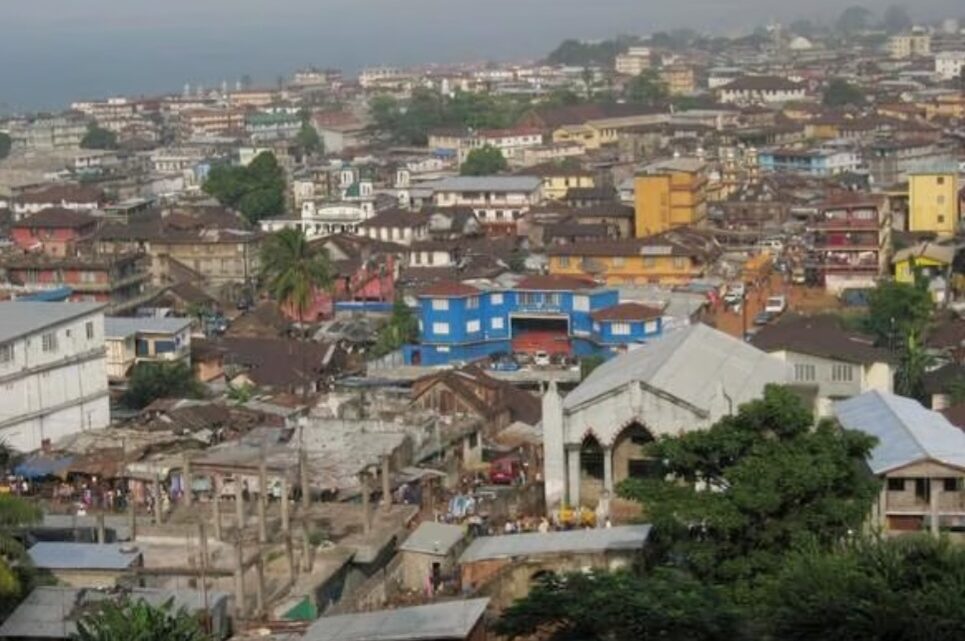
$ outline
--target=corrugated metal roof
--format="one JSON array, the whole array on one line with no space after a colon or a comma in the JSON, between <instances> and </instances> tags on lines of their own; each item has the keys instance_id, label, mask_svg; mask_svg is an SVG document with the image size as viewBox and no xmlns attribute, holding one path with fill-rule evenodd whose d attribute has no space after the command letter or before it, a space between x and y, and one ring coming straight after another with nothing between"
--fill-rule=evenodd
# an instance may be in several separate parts
<instances>
[{"instance_id":1,"label":"corrugated metal roof","mask_svg":"<svg viewBox=\"0 0 965 641\"><path fill-rule=\"evenodd\" d=\"M469 563L482 560L569 553L590 553L615 550L629 550L642 549L649 537L651 530L651 525L635 525L598 529L540 533L528 533L476 538L459 559L460 564Z\"/></svg>"},{"instance_id":2,"label":"corrugated metal roof","mask_svg":"<svg viewBox=\"0 0 965 641\"><path fill-rule=\"evenodd\" d=\"M139 333L153 333L174 334L190 327L192 320L188 318L137 318L115 317L105 317L105 338L124 338Z\"/></svg>"},{"instance_id":3,"label":"corrugated metal roof","mask_svg":"<svg viewBox=\"0 0 965 641\"><path fill-rule=\"evenodd\" d=\"M602 395L636 381L645 383L701 409L709 410L710 401L717 392L717 386L721 385L735 407L760 396L765 385L772 383L782 384L787 381L787 366L781 361L742 341L699 323L653 341L640 348L619 356L596 368L588 378L564 399L564 409L571 410Z\"/></svg>"},{"instance_id":4,"label":"corrugated metal roof","mask_svg":"<svg viewBox=\"0 0 965 641\"><path fill-rule=\"evenodd\" d=\"M79 570L124 570L132 566L141 557L140 552L123 552L124 545L116 544L101 544L62 542L38 542L27 551L36 567L44 569Z\"/></svg>"},{"instance_id":5,"label":"corrugated metal roof","mask_svg":"<svg viewBox=\"0 0 965 641\"><path fill-rule=\"evenodd\" d=\"M107 307L101 303L64 303L42 302L0 302L0 344L30 334L39 333L44 329L82 317Z\"/></svg>"},{"instance_id":6,"label":"corrugated metal roof","mask_svg":"<svg viewBox=\"0 0 965 641\"><path fill-rule=\"evenodd\" d=\"M438 603L430 605L320 618L306 631L302 641L409 641L441 639L463 639L467 637L482 616L489 602L488 598Z\"/></svg>"},{"instance_id":7,"label":"corrugated metal roof","mask_svg":"<svg viewBox=\"0 0 965 641\"><path fill-rule=\"evenodd\" d=\"M834 407L837 418L844 428L863 432L877 438L878 442L869 455L869 465L874 473L882 474L922 460L933 460L940 463L965 469L965 433L950 423L942 414L927 409L915 400L877 391L871 391L850 399L836 403Z\"/></svg>"},{"instance_id":8,"label":"corrugated metal roof","mask_svg":"<svg viewBox=\"0 0 965 641\"><path fill-rule=\"evenodd\" d=\"M425 521L411 534L399 548L400 550L432 554L444 555L463 538L463 532L460 526L430 521Z\"/></svg>"},{"instance_id":9,"label":"corrugated metal roof","mask_svg":"<svg viewBox=\"0 0 965 641\"><path fill-rule=\"evenodd\" d=\"M540 177L530 176L460 176L446 178L424 185L432 188L436 192L447 192L451 191L474 192L484 191L497 192L529 192L536 191L542 184Z\"/></svg>"}]
</instances>

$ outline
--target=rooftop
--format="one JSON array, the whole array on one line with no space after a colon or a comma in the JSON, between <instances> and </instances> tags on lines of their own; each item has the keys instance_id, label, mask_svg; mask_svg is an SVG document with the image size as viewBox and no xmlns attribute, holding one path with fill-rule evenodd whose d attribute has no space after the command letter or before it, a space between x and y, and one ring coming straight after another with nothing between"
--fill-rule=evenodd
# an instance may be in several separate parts
<instances>
[{"instance_id":1,"label":"rooftop","mask_svg":"<svg viewBox=\"0 0 965 641\"><path fill-rule=\"evenodd\" d=\"M439 281L421 290L418 294L421 297L464 297L473 296L479 294L480 290L470 285L454 281Z\"/></svg>"},{"instance_id":2,"label":"rooftop","mask_svg":"<svg viewBox=\"0 0 965 641\"><path fill-rule=\"evenodd\" d=\"M592 319L595 321L611 322L609 321L634 321L647 320L659 318L663 316L663 310L659 308L634 302L624 302L592 313Z\"/></svg>"},{"instance_id":3,"label":"rooftop","mask_svg":"<svg viewBox=\"0 0 965 641\"><path fill-rule=\"evenodd\" d=\"M411 641L453 639L465 639L481 619L489 602L488 598L459 601L453 601L421 606L319 618L305 633L302 641Z\"/></svg>"},{"instance_id":4,"label":"rooftop","mask_svg":"<svg viewBox=\"0 0 965 641\"><path fill-rule=\"evenodd\" d=\"M28 552L34 566L42 569L59 570L125 570L136 564L142 555L138 551L125 551L127 546L120 544L105 544L62 542L42 542L33 545Z\"/></svg>"},{"instance_id":5,"label":"rooftop","mask_svg":"<svg viewBox=\"0 0 965 641\"><path fill-rule=\"evenodd\" d=\"M541 532L482 537L475 539L459 559L460 565L485 560L572 553L591 553L618 550L638 550L643 548L651 533L651 525L632 525L607 528L540 533Z\"/></svg>"},{"instance_id":6,"label":"rooftop","mask_svg":"<svg viewBox=\"0 0 965 641\"><path fill-rule=\"evenodd\" d=\"M399 548L398 550L441 555L447 553L463 539L463 531L461 526L429 521L424 521L412 533Z\"/></svg>"},{"instance_id":7,"label":"rooftop","mask_svg":"<svg viewBox=\"0 0 965 641\"><path fill-rule=\"evenodd\" d=\"M787 315L776 322L763 327L753 338L751 342L754 346L767 352L774 352L784 350L824 358L858 364L887 363L893 360L889 351L875 346L872 337L845 329L838 318L830 315L814 316Z\"/></svg>"},{"instance_id":8,"label":"rooftop","mask_svg":"<svg viewBox=\"0 0 965 641\"><path fill-rule=\"evenodd\" d=\"M38 333L47 328L52 327L93 314L104 309L106 305L99 303L57 303L8 301L0 303L0 343L4 343L20 337Z\"/></svg>"},{"instance_id":9,"label":"rooftop","mask_svg":"<svg viewBox=\"0 0 965 641\"><path fill-rule=\"evenodd\" d=\"M533 176L460 176L445 178L428 184L436 193L441 192L531 192L538 190L542 183L541 178Z\"/></svg>"},{"instance_id":10,"label":"rooftop","mask_svg":"<svg viewBox=\"0 0 965 641\"><path fill-rule=\"evenodd\" d=\"M116 317L105 317L105 338L124 338L139 333L171 334L180 332L190 327L193 320L186 318L138 318Z\"/></svg>"}]
</instances>

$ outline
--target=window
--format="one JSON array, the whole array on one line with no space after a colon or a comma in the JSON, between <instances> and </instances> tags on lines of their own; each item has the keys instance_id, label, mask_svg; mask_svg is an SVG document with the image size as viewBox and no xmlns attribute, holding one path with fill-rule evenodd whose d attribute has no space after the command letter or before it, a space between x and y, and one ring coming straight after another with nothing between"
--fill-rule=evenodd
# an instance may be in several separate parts
<instances>
[{"instance_id":1,"label":"window","mask_svg":"<svg viewBox=\"0 0 965 641\"><path fill-rule=\"evenodd\" d=\"M801 382L815 381L815 366L811 364L794 364L794 372L795 380Z\"/></svg>"},{"instance_id":2,"label":"window","mask_svg":"<svg viewBox=\"0 0 965 641\"><path fill-rule=\"evenodd\" d=\"M683 269L687 266L687 261L686 257L674 257L673 261L673 265L675 269Z\"/></svg>"},{"instance_id":3,"label":"window","mask_svg":"<svg viewBox=\"0 0 965 641\"><path fill-rule=\"evenodd\" d=\"M943 481L943 492L958 492L962 490L963 484L963 478L944 478Z\"/></svg>"},{"instance_id":4,"label":"window","mask_svg":"<svg viewBox=\"0 0 965 641\"><path fill-rule=\"evenodd\" d=\"M504 330L504 319L501 317L495 317L491 319L491 328L494 330Z\"/></svg>"},{"instance_id":5,"label":"window","mask_svg":"<svg viewBox=\"0 0 965 641\"><path fill-rule=\"evenodd\" d=\"M545 296L545 305L552 307L559 307L561 303L561 295L558 293L547 293Z\"/></svg>"},{"instance_id":6,"label":"window","mask_svg":"<svg viewBox=\"0 0 965 641\"><path fill-rule=\"evenodd\" d=\"M937 218L937 222L940 224L944 224L945 220L945 216L943 215L938 215Z\"/></svg>"},{"instance_id":7,"label":"window","mask_svg":"<svg viewBox=\"0 0 965 641\"><path fill-rule=\"evenodd\" d=\"M889 478L887 481L887 487L888 491L895 492L903 492L905 489L905 480L901 478Z\"/></svg>"},{"instance_id":8,"label":"window","mask_svg":"<svg viewBox=\"0 0 965 641\"><path fill-rule=\"evenodd\" d=\"M480 322L477 318L476 320L471 320L466 322L466 329L467 333L475 333L479 332L481 328Z\"/></svg>"},{"instance_id":9,"label":"window","mask_svg":"<svg viewBox=\"0 0 965 641\"><path fill-rule=\"evenodd\" d=\"M14 350L12 344L4 344L0 346L0 364L8 363L12 361L14 356Z\"/></svg>"},{"instance_id":10,"label":"window","mask_svg":"<svg viewBox=\"0 0 965 641\"><path fill-rule=\"evenodd\" d=\"M568 256L560 256L559 259L559 266L562 268L568 268L570 265L570 257Z\"/></svg>"},{"instance_id":11,"label":"window","mask_svg":"<svg viewBox=\"0 0 965 641\"><path fill-rule=\"evenodd\" d=\"M832 382L851 382L853 379L853 366L848 364L834 364L832 367Z\"/></svg>"},{"instance_id":12,"label":"window","mask_svg":"<svg viewBox=\"0 0 965 641\"><path fill-rule=\"evenodd\" d=\"M502 305L504 302L504 295L501 293L492 293L490 299L491 305Z\"/></svg>"},{"instance_id":13,"label":"window","mask_svg":"<svg viewBox=\"0 0 965 641\"><path fill-rule=\"evenodd\" d=\"M42 339L42 348L43 352L53 352L57 350L58 346L57 336L55 332L51 332L43 334Z\"/></svg>"},{"instance_id":14,"label":"window","mask_svg":"<svg viewBox=\"0 0 965 641\"><path fill-rule=\"evenodd\" d=\"M620 256L614 256L611 260L611 266L615 268L622 268L625 263L624 257Z\"/></svg>"},{"instance_id":15,"label":"window","mask_svg":"<svg viewBox=\"0 0 965 641\"><path fill-rule=\"evenodd\" d=\"M615 336L626 336L630 335L631 331L631 327L629 323L621 322L615 322L611 324L611 334Z\"/></svg>"},{"instance_id":16,"label":"window","mask_svg":"<svg viewBox=\"0 0 965 641\"><path fill-rule=\"evenodd\" d=\"M643 257L643 267L649 269L655 267L656 263L656 259L653 257Z\"/></svg>"},{"instance_id":17,"label":"window","mask_svg":"<svg viewBox=\"0 0 965 641\"><path fill-rule=\"evenodd\" d=\"M466 304L466 308L471 310L478 309L480 300L478 296L468 297Z\"/></svg>"},{"instance_id":18,"label":"window","mask_svg":"<svg viewBox=\"0 0 965 641\"><path fill-rule=\"evenodd\" d=\"M449 307L449 303L448 299L432 299L432 309L435 311L448 311Z\"/></svg>"},{"instance_id":19,"label":"window","mask_svg":"<svg viewBox=\"0 0 965 641\"><path fill-rule=\"evenodd\" d=\"M659 329L659 325L658 321L655 320L651 321L647 321L644 326L644 330L645 334L653 334L657 333Z\"/></svg>"},{"instance_id":20,"label":"window","mask_svg":"<svg viewBox=\"0 0 965 641\"><path fill-rule=\"evenodd\" d=\"M936 179L936 183L939 185L944 185L945 180L943 176L938 176Z\"/></svg>"},{"instance_id":21,"label":"window","mask_svg":"<svg viewBox=\"0 0 965 641\"><path fill-rule=\"evenodd\" d=\"M433 333L439 335L449 335L449 323L433 323Z\"/></svg>"},{"instance_id":22,"label":"window","mask_svg":"<svg viewBox=\"0 0 965 641\"><path fill-rule=\"evenodd\" d=\"M573 307L574 311L586 312L590 312L590 300L588 296L584 295L575 295L573 299Z\"/></svg>"}]
</instances>

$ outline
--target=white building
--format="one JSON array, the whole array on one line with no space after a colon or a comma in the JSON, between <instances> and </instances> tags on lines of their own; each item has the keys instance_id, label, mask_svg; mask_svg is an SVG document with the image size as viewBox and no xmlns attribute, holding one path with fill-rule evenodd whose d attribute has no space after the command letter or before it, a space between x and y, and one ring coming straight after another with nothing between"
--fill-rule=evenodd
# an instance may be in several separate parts
<instances>
[{"instance_id":1,"label":"white building","mask_svg":"<svg viewBox=\"0 0 965 641\"><path fill-rule=\"evenodd\" d=\"M612 493L616 483L628 478L649 476L656 468L643 446L659 437L708 428L723 417L736 413L740 405L761 397L767 384L785 384L789 374L784 362L744 342L702 324L694 324L606 362L598 368L565 398L561 398L553 383L543 398L544 473L547 508L551 510L561 504L595 506L599 500Z\"/></svg>"},{"instance_id":2,"label":"white building","mask_svg":"<svg viewBox=\"0 0 965 641\"><path fill-rule=\"evenodd\" d=\"M770 76L744 76L718 88L720 102L727 104L771 104L802 100L806 97L806 89L804 84L791 81L786 78Z\"/></svg>"},{"instance_id":3,"label":"white building","mask_svg":"<svg viewBox=\"0 0 965 641\"><path fill-rule=\"evenodd\" d=\"M935 59L935 72L944 80L950 80L960 78L965 67L965 51L950 51L936 54Z\"/></svg>"},{"instance_id":4,"label":"white building","mask_svg":"<svg viewBox=\"0 0 965 641\"><path fill-rule=\"evenodd\" d=\"M444 179L424 185L432 189L434 205L441 207L471 207L482 223L507 223L517 220L531 207L539 204L542 199L542 179L534 176L484 176L478 177L463 176Z\"/></svg>"},{"instance_id":5,"label":"white building","mask_svg":"<svg viewBox=\"0 0 965 641\"><path fill-rule=\"evenodd\" d=\"M615 59L615 71L619 74L634 76L638 76L651 67L651 50L647 47L630 47L625 53L617 55Z\"/></svg>"},{"instance_id":6,"label":"white building","mask_svg":"<svg viewBox=\"0 0 965 641\"><path fill-rule=\"evenodd\" d=\"M46 443L76 432L106 427L110 421L104 338L104 305L95 303L2 302L0 306L0 437L7 445L24 452L36 450Z\"/></svg>"},{"instance_id":7,"label":"white building","mask_svg":"<svg viewBox=\"0 0 965 641\"><path fill-rule=\"evenodd\" d=\"M145 362L190 364L191 329L192 321L187 318L142 318L106 317L105 322L106 363L108 378L112 381L122 381L126 379L135 365Z\"/></svg>"},{"instance_id":8,"label":"white building","mask_svg":"<svg viewBox=\"0 0 965 641\"><path fill-rule=\"evenodd\" d=\"M892 59L904 59L912 57L925 57L931 55L931 39L930 35L923 33L912 33L892 36L888 45L889 54Z\"/></svg>"}]
</instances>

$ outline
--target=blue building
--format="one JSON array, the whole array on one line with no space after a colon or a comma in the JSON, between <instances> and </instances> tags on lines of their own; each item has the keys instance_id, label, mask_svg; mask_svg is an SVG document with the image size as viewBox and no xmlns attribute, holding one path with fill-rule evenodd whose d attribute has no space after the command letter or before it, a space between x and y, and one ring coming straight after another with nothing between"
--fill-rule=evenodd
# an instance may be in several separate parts
<instances>
[{"instance_id":1,"label":"blue building","mask_svg":"<svg viewBox=\"0 0 965 641\"><path fill-rule=\"evenodd\" d=\"M535 276L524 279L514 289L484 290L459 282L439 282L418 294L418 312L420 328L420 344L405 347L406 364L432 366L458 361L471 361L497 354L542 352L577 356L598 355L609 356L633 343L640 343L662 334L662 310L635 303L620 303L617 290L601 288L589 281L565 276Z\"/></svg>"},{"instance_id":2,"label":"blue building","mask_svg":"<svg viewBox=\"0 0 965 641\"><path fill-rule=\"evenodd\" d=\"M793 173L817 177L830 176L857 170L860 165L860 156L854 151L846 149L819 148L813 149L796 149L781 148L761 150L758 154L758 163L761 173Z\"/></svg>"}]
</instances>

